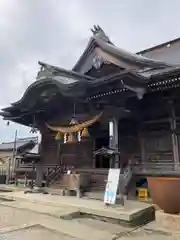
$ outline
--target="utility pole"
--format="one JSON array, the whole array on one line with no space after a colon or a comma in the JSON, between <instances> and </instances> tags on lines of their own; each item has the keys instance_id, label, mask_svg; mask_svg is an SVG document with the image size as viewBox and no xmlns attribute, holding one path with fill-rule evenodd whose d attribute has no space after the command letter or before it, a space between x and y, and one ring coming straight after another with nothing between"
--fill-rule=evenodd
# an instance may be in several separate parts
<instances>
[{"instance_id":1,"label":"utility pole","mask_svg":"<svg viewBox=\"0 0 180 240\"><path fill-rule=\"evenodd\" d=\"M11 166L12 166L12 170L14 170L16 155L16 150L17 136L17 129L15 132L14 142L13 151L12 158L13 159L9 158L8 163L8 170L6 178L6 184L8 184L10 179L11 170Z\"/></svg>"}]
</instances>

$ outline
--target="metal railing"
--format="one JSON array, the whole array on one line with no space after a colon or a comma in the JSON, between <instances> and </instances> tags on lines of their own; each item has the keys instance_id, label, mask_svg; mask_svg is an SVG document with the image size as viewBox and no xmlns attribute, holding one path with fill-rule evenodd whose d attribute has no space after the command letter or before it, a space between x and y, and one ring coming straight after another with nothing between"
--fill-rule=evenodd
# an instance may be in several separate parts
<instances>
[{"instance_id":1,"label":"metal railing","mask_svg":"<svg viewBox=\"0 0 180 240\"><path fill-rule=\"evenodd\" d=\"M54 167L56 168L48 168L47 170L46 181L46 185L48 186L54 182L57 177L58 176L59 176L62 171L61 167L59 166Z\"/></svg>"}]
</instances>

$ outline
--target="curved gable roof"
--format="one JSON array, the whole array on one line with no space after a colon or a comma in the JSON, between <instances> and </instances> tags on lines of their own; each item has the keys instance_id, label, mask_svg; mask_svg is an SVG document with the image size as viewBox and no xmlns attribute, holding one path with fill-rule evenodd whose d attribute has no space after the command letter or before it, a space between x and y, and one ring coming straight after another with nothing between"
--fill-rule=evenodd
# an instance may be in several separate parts
<instances>
[{"instance_id":1,"label":"curved gable roof","mask_svg":"<svg viewBox=\"0 0 180 240\"><path fill-rule=\"evenodd\" d=\"M140 66L141 67L153 67L151 68L158 67L168 67L172 65L173 64L166 63L166 62L153 59L126 51L122 49L115 46L109 39L102 29L100 28L99 30L93 31L93 35L90 39L86 48L75 65L74 66L72 70L76 72L80 72L81 68L85 63L86 60L89 56L95 49L97 47L101 48L104 52L108 53L113 56L127 62L133 63Z\"/></svg>"}]
</instances>

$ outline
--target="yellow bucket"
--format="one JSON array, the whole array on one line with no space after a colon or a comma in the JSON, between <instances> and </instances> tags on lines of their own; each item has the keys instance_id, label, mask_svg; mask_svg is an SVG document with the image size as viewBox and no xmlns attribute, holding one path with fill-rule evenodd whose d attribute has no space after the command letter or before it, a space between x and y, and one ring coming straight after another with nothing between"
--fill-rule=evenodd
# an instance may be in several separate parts
<instances>
[{"instance_id":1,"label":"yellow bucket","mask_svg":"<svg viewBox=\"0 0 180 240\"><path fill-rule=\"evenodd\" d=\"M141 188L139 189L138 190L138 194L139 200L148 200L149 195L148 191L149 190L145 188Z\"/></svg>"}]
</instances>

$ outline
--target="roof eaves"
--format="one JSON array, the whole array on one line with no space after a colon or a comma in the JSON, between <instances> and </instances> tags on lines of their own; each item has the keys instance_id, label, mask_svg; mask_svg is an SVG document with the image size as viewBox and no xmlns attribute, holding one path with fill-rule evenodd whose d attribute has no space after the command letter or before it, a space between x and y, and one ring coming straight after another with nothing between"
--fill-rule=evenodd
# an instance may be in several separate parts
<instances>
[{"instance_id":1,"label":"roof eaves","mask_svg":"<svg viewBox=\"0 0 180 240\"><path fill-rule=\"evenodd\" d=\"M0 151L6 151L13 150L15 145L15 144L14 142L10 142L8 143L1 143L0 146ZM34 146L35 144L35 142L31 140L32 141L20 142L17 141L16 146L17 150L22 149L20 148L28 147L28 146L33 144Z\"/></svg>"},{"instance_id":2,"label":"roof eaves","mask_svg":"<svg viewBox=\"0 0 180 240\"><path fill-rule=\"evenodd\" d=\"M80 73L78 73L72 70L68 70L60 67L55 66L42 62L39 61L38 63L43 67L46 68L55 69L53 70L60 72L58 73L62 73L65 76L69 76L77 78L80 80L94 80L94 78Z\"/></svg>"},{"instance_id":3,"label":"roof eaves","mask_svg":"<svg viewBox=\"0 0 180 240\"><path fill-rule=\"evenodd\" d=\"M72 69L72 71L78 72L79 70L79 69L85 60L88 56L95 48L97 43L96 44L96 40L94 36L92 37L91 37L88 44L87 45L87 46L83 52L79 59L76 63Z\"/></svg>"},{"instance_id":4,"label":"roof eaves","mask_svg":"<svg viewBox=\"0 0 180 240\"><path fill-rule=\"evenodd\" d=\"M168 44L172 44L176 42L180 41L180 37L176 38L172 40L159 44L146 49L140 51L135 54L139 55L144 54L152 51L156 49L162 48L168 45Z\"/></svg>"},{"instance_id":5,"label":"roof eaves","mask_svg":"<svg viewBox=\"0 0 180 240\"><path fill-rule=\"evenodd\" d=\"M164 62L152 59L142 56L140 56L136 54L134 54L119 48L106 42L101 40L102 39L96 39L96 42L101 49L108 53L113 55L117 57L119 57L125 60L126 61L134 62L143 66L160 67L164 67L173 66L169 64Z\"/></svg>"},{"instance_id":6,"label":"roof eaves","mask_svg":"<svg viewBox=\"0 0 180 240\"><path fill-rule=\"evenodd\" d=\"M159 70L158 72L158 70L151 73L151 79L154 78L152 79L159 77L165 77L170 75L171 74L180 74L180 66L176 67L173 67Z\"/></svg>"},{"instance_id":7,"label":"roof eaves","mask_svg":"<svg viewBox=\"0 0 180 240\"><path fill-rule=\"evenodd\" d=\"M50 84L56 85L59 90L61 90L61 93L66 93L64 92L69 91L69 89L76 85L76 81L75 83L65 84L57 80L52 78L51 76L50 78L44 79L42 79L38 81L33 82L26 90L24 94L20 100L16 102L10 104L14 106L15 106L19 105L23 103L26 97L29 93L31 91L34 89L38 89L39 87L44 85L48 86Z\"/></svg>"},{"instance_id":8,"label":"roof eaves","mask_svg":"<svg viewBox=\"0 0 180 240\"><path fill-rule=\"evenodd\" d=\"M132 78L136 79L137 82L141 83L146 84L150 81L149 77L147 77L138 73L132 71L126 70L122 70L124 71L114 74L112 74L108 76L100 78L96 80L92 83L91 84L90 86L92 87L96 87L103 84L107 84L108 83L116 80L118 76L122 78L127 76L127 75L132 77Z\"/></svg>"}]
</instances>

